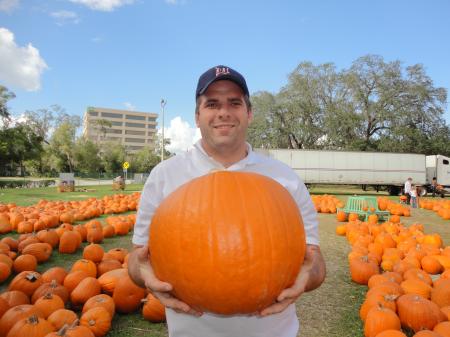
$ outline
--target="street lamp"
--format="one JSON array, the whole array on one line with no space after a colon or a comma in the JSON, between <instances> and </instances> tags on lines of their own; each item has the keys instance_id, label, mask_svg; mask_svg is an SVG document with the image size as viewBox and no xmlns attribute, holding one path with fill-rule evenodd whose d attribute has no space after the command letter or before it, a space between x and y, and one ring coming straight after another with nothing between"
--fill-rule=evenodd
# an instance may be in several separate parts
<instances>
[{"instance_id":1,"label":"street lamp","mask_svg":"<svg viewBox=\"0 0 450 337\"><path fill-rule=\"evenodd\" d=\"M165 160L164 159L164 149L165 145L164 138L164 109L167 102L167 101L163 99L162 98L160 103L161 105L162 127L162 139L161 156L161 161Z\"/></svg>"}]
</instances>

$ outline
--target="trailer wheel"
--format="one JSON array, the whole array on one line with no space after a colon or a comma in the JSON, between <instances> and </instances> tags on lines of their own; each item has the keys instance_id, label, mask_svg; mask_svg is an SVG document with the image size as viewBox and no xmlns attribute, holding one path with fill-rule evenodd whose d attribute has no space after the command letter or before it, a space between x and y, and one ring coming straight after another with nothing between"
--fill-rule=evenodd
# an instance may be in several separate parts
<instances>
[{"instance_id":1,"label":"trailer wheel","mask_svg":"<svg viewBox=\"0 0 450 337\"><path fill-rule=\"evenodd\" d=\"M394 196L395 196L399 195L400 191L400 188L397 186L388 186L388 189L389 195Z\"/></svg>"}]
</instances>

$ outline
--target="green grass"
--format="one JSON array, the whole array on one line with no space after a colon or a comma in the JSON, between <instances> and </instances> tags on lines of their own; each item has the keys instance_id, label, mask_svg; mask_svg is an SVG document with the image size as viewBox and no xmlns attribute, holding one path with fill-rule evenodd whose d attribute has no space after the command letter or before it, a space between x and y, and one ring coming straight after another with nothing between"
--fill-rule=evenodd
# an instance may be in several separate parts
<instances>
[{"instance_id":1,"label":"green grass","mask_svg":"<svg viewBox=\"0 0 450 337\"><path fill-rule=\"evenodd\" d=\"M112 190L111 185L77 186L75 192L64 192L62 193L57 191L56 187L11 189L0 189L0 203L15 203L22 206L28 206L37 203L40 199L53 200L63 200L67 201L72 200L84 200L92 197L101 198L106 195L116 194L114 193L130 194L134 192L142 190L143 185L139 184L128 184L124 191L117 192Z\"/></svg>"},{"instance_id":2,"label":"green grass","mask_svg":"<svg viewBox=\"0 0 450 337\"><path fill-rule=\"evenodd\" d=\"M312 292L304 294L297 302L297 311L301 324L301 328L298 336L307 337L352 337L363 336L363 325L359 318L359 307L364 298L367 288L354 284L350 280L347 258L350 247L345 238L335 235L335 228L337 224L334 214L319 214L319 230L321 242L321 248L327 264L327 276L323 285L318 289ZM0 202L15 202L19 205L28 205L33 204L41 199L54 200L82 200L89 197L95 197L100 198L105 195L114 194L110 186L94 186L83 192L63 193L56 192L55 188L0 190ZM157 337L168 336L166 324L155 324L145 321L139 312L128 315L116 314L114 318L112 328L106 337L123 337L134 336ZM424 223L426 233L440 233L446 243L450 242L450 221L441 220L434 212L420 209L414 209L410 218L401 218L406 225L416 222ZM74 254L61 254L53 252L51 259L37 268L40 272L57 265L70 269L71 265L82 256L82 249L86 244ZM348 195L359 194L364 194L360 189L349 186L345 187L333 186L316 186L311 189L311 193L324 194L334 194L344 201ZM121 247L131 249L131 234L124 236L105 239L102 245L106 251L112 248ZM143 185L128 185L124 193L130 193L141 190ZM368 191L369 194L386 195L382 192ZM0 287L0 291L5 290L8 280ZM398 196L390 198L398 200Z\"/></svg>"}]
</instances>

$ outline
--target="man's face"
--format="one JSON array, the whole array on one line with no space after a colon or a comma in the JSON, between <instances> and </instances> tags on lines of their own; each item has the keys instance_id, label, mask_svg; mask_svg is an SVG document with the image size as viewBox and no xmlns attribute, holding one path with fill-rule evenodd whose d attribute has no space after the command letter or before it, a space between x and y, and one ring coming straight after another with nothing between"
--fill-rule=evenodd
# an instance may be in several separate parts
<instances>
[{"instance_id":1,"label":"man's face","mask_svg":"<svg viewBox=\"0 0 450 337\"><path fill-rule=\"evenodd\" d=\"M196 124L200 129L202 136L202 144L207 152L219 152L233 150L237 150L245 145L246 131L249 124L252 118L252 112L247 107L244 100L244 95L241 88L232 81L224 80L218 80L209 86L205 94L200 97L198 112L196 115Z\"/></svg>"}]
</instances>

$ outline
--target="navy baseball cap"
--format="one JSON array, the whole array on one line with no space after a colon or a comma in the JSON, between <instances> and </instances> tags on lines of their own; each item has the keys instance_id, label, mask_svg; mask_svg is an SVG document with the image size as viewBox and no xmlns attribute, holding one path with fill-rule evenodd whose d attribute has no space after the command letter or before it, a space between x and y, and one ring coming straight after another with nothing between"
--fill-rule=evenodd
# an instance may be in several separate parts
<instances>
[{"instance_id":1,"label":"navy baseball cap","mask_svg":"<svg viewBox=\"0 0 450 337\"><path fill-rule=\"evenodd\" d=\"M205 93L209 86L214 82L220 80L228 80L232 81L238 85L248 97L249 93L245 79L240 73L233 69L229 67L223 65L219 65L209 69L201 75L198 81L196 92L196 99L201 95Z\"/></svg>"}]
</instances>

